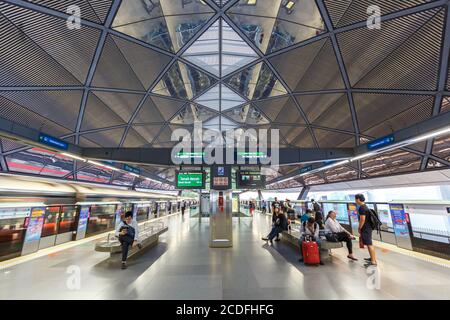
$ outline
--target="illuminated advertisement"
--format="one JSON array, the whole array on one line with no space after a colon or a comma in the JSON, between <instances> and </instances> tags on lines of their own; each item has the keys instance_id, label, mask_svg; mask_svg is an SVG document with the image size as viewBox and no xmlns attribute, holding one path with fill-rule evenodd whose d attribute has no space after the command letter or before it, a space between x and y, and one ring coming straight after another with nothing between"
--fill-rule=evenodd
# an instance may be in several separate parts
<instances>
[{"instance_id":1,"label":"illuminated advertisement","mask_svg":"<svg viewBox=\"0 0 450 320\"><path fill-rule=\"evenodd\" d=\"M117 205L117 207L115 215L115 228L117 229L118 226L122 220L122 216L125 212L125 210L123 206L121 205Z\"/></svg>"},{"instance_id":2,"label":"illuminated advertisement","mask_svg":"<svg viewBox=\"0 0 450 320\"><path fill-rule=\"evenodd\" d=\"M404 208L402 204L390 204L389 206L394 229L394 230L396 237L409 237L409 231L407 223L406 216Z\"/></svg>"},{"instance_id":3,"label":"illuminated advertisement","mask_svg":"<svg viewBox=\"0 0 450 320\"><path fill-rule=\"evenodd\" d=\"M79 233L85 231L87 227L88 217L89 219L90 207L88 206L82 206L80 210L80 213L78 227L77 233Z\"/></svg>"},{"instance_id":4,"label":"illuminated advertisement","mask_svg":"<svg viewBox=\"0 0 450 320\"><path fill-rule=\"evenodd\" d=\"M358 210L356 204L350 203L348 205L348 212L350 219L351 224L357 226L359 225L358 212Z\"/></svg>"},{"instance_id":5,"label":"illuminated advertisement","mask_svg":"<svg viewBox=\"0 0 450 320\"><path fill-rule=\"evenodd\" d=\"M38 241L40 240L44 219L45 208L33 208L31 211L31 215L29 220L28 227L26 233L25 239L25 243L28 242Z\"/></svg>"}]
</instances>

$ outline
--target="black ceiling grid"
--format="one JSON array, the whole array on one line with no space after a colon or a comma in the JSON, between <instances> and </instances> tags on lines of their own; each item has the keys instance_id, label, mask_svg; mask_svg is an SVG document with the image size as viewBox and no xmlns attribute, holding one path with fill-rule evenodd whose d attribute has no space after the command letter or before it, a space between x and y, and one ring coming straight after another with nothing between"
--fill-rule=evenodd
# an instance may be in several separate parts
<instances>
[{"instance_id":1,"label":"black ceiling grid","mask_svg":"<svg viewBox=\"0 0 450 320\"><path fill-rule=\"evenodd\" d=\"M0 38L0 53L4 58L0 66L0 116L80 145L95 147L132 147L169 146L170 132L179 127L192 129L191 104L210 115L221 116L240 128L280 128L282 145L294 147L351 147L421 122L448 109L444 97L450 91L449 74L450 30L446 0L314 0L308 21L299 19L294 13L286 17L282 8L273 8L274 13L258 12L259 1L255 6L243 8L238 0L225 1L207 0L207 8L196 2L187 6L202 22L195 28L178 32L186 20L177 20L180 8L176 7L167 20L165 31L145 30L142 34L113 29L122 0L73 0L83 11L81 30L70 30L65 26L67 2L63 0L11 0L0 2L0 33L8 36ZM336 182L403 172L448 168L447 137L443 138L403 148L388 154L285 182L276 187L288 187ZM255 58L221 78L182 56L220 17L255 54ZM269 122L242 121L228 113L212 110L195 100L216 84L224 84L244 102L232 108L238 111L249 105ZM187 82L194 87L192 96L179 97L172 91L164 92L155 90L173 68L178 68L177 75L192 69ZM255 27L268 21L279 21L276 31L263 30L272 47L265 49L230 16L231 12L252 21ZM368 30L366 26L368 5L379 5L382 9L382 30ZM0 164L4 168L4 155L12 156L31 147L2 138ZM245 91L228 83L232 77L241 77L242 83L249 81L265 90L265 95L247 96ZM307 37L296 35L295 26L316 28L317 32ZM176 50L169 52L153 41L178 41ZM248 71L263 65L266 71L249 78ZM277 178L296 172L294 167L280 169ZM145 17L147 9L127 4L131 12L140 11ZM277 84L287 92L270 92L265 89ZM285 43L276 34L284 34L289 41ZM168 88L177 83L168 81L162 84ZM111 175L111 183L121 176ZM206 78L211 79L208 86L203 82ZM321 22L323 28L312 25ZM80 168L74 162L74 172ZM153 19L149 10L147 19Z\"/></svg>"}]
</instances>

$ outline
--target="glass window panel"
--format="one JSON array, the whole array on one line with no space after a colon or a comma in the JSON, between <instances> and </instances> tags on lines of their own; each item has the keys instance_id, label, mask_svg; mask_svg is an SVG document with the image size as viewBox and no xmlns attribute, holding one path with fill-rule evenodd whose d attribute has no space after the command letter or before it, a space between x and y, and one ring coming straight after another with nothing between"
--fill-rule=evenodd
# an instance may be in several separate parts
<instances>
[{"instance_id":1,"label":"glass window panel","mask_svg":"<svg viewBox=\"0 0 450 320\"><path fill-rule=\"evenodd\" d=\"M77 226L76 222L77 218L77 207L75 206L64 206L61 211L59 219L58 232L58 234L60 234L77 230Z\"/></svg>"},{"instance_id":2,"label":"glass window panel","mask_svg":"<svg viewBox=\"0 0 450 320\"><path fill-rule=\"evenodd\" d=\"M260 99L287 94L286 90L279 80L265 64L261 63L246 69L226 80L226 83L243 95L250 99Z\"/></svg>"},{"instance_id":3,"label":"glass window panel","mask_svg":"<svg viewBox=\"0 0 450 320\"><path fill-rule=\"evenodd\" d=\"M0 261L6 260L15 257L19 256L22 250L22 246L24 239L26 231L25 222L25 218L18 218L14 219L0 219Z\"/></svg>"},{"instance_id":4,"label":"glass window panel","mask_svg":"<svg viewBox=\"0 0 450 320\"><path fill-rule=\"evenodd\" d=\"M219 43L219 19L214 24L187 49L183 55L184 58L206 70L214 75L219 76L220 72Z\"/></svg>"},{"instance_id":5,"label":"glass window panel","mask_svg":"<svg viewBox=\"0 0 450 320\"><path fill-rule=\"evenodd\" d=\"M155 93L182 99L191 99L213 85L216 81L204 73L196 69L186 65L184 63L178 62L172 66L160 82L155 87L153 91Z\"/></svg>"},{"instance_id":6,"label":"glass window panel","mask_svg":"<svg viewBox=\"0 0 450 320\"><path fill-rule=\"evenodd\" d=\"M87 235L91 235L103 232L114 228L115 223L115 219L116 205L92 205L86 233Z\"/></svg>"},{"instance_id":7,"label":"glass window panel","mask_svg":"<svg viewBox=\"0 0 450 320\"><path fill-rule=\"evenodd\" d=\"M170 52L174 51L170 34L166 22L164 18L159 18L151 20L147 20L126 25L115 27L113 28L116 30L127 35Z\"/></svg>"},{"instance_id":8,"label":"glass window panel","mask_svg":"<svg viewBox=\"0 0 450 320\"><path fill-rule=\"evenodd\" d=\"M58 206L55 206L51 207L47 207L45 211L44 218L43 228L42 230L41 237L45 237L55 235L57 234L58 223L59 217L60 207Z\"/></svg>"}]
</instances>

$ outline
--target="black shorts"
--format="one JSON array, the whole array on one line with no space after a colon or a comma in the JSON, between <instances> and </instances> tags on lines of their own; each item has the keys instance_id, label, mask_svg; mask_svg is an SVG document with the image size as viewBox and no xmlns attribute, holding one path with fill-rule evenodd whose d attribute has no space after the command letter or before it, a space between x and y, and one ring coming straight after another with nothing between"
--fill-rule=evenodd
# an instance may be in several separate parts
<instances>
[{"instance_id":1,"label":"black shorts","mask_svg":"<svg viewBox=\"0 0 450 320\"><path fill-rule=\"evenodd\" d=\"M372 234L373 230L370 228L363 228L361 231L361 235L362 241L364 245L372 245Z\"/></svg>"}]
</instances>

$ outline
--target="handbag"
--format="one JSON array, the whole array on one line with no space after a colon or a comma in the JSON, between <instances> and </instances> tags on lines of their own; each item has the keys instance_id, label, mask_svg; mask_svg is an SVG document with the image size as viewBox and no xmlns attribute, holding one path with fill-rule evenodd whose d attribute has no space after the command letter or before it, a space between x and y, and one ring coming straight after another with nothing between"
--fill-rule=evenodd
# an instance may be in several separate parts
<instances>
[{"instance_id":1,"label":"handbag","mask_svg":"<svg viewBox=\"0 0 450 320\"><path fill-rule=\"evenodd\" d=\"M333 233L327 233L326 235L325 233L326 240L329 242L339 242L337 234Z\"/></svg>"}]
</instances>

